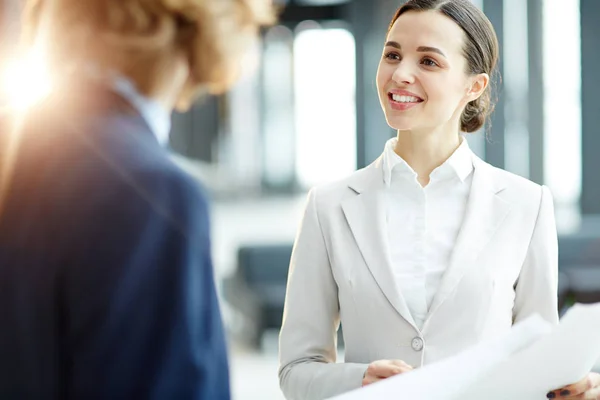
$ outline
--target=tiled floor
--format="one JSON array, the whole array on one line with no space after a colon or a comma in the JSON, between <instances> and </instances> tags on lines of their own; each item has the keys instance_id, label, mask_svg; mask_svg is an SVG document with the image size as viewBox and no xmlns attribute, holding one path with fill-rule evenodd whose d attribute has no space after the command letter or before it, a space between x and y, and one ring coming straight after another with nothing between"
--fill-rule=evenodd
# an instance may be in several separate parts
<instances>
[{"instance_id":1,"label":"tiled floor","mask_svg":"<svg viewBox=\"0 0 600 400\"><path fill-rule=\"evenodd\" d=\"M270 332L265 335L262 352L253 351L234 344L231 348L230 354L231 358L231 382L232 386L233 400L285 400L279 388L278 376L277 371L278 367L277 348L277 332Z\"/></svg>"},{"instance_id":2,"label":"tiled floor","mask_svg":"<svg viewBox=\"0 0 600 400\"><path fill-rule=\"evenodd\" d=\"M231 367L231 380L233 396L233 400L285 400L279 388L277 373L277 359L276 355L270 354L255 354L247 353L245 354L238 354L233 356Z\"/></svg>"}]
</instances>

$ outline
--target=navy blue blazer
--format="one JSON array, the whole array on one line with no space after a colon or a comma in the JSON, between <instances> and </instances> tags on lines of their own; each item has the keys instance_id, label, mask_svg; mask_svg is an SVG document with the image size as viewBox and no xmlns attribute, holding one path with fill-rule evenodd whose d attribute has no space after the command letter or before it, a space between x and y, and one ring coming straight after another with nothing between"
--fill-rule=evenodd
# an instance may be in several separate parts
<instances>
[{"instance_id":1,"label":"navy blue blazer","mask_svg":"<svg viewBox=\"0 0 600 400\"><path fill-rule=\"evenodd\" d=\"M226 344L214 285L210 246L207 200L198 184L175 166L141 117L120 97L92 84L71 85L68 90L60 91L11 126L21 123L20 129L9 129L6 123L1 133L0 168L0 399L230 399Z\"/></svg>"}]
</instances>

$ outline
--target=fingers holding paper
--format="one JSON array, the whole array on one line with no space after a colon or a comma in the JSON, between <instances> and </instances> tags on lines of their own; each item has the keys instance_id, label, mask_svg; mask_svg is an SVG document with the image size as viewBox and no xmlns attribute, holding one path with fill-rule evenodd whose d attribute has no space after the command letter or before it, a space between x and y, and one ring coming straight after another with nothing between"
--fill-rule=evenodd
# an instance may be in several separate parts
<instances>
[{"instance_id":1,"label":"fingers holding paper","mask_svg":"<svg viewBox=\"0 0 600 400\"><path fill-rule=\"evenodd\" d=\"M548 398L562 399L567 400L600 400L600 374L596 373L590 373L585 378L578 382L550 392L547 395Z\"/></svg>"},{"instance_id":2,"label":"fingers holding paper","mask_svg":"<svg viewBox=\"0 0 600 400\"><path fill-rule=\"evenodd\" d=\"M362 385L363 386L388 378L395 375L411 371L414 368L401 360L379 360L369 364L363 378Z\"/></svg>"}]
</instances>

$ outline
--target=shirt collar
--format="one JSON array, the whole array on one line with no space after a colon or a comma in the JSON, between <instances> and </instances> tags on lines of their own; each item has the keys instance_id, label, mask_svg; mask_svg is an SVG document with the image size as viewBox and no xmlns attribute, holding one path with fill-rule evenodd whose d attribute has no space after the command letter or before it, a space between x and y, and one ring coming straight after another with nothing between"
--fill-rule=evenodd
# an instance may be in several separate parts
<instances>
[{"instance_id":1,"label":"shirt collar","mask_svg":"<svg viewBox=\"0 0 600 400\"><path fill-rule=\"evenodd\" d=\"M455 151L448 159L445 163L433 171L432 175L436 174L436 170L445 171L451 171L462 182L464 182L474 169L473 164L473 154L469 147L467 139L463 136L461 136L462 141L458 148Z\"/></svg>"},{"instance_id":2,"label":"shirt collar","mask_svg":"<svg viewBox=\"0 0 600 400\"><path fill-rule=\"evenodd\" d=\"M403 158L400 157L394 150L397 142L397 138L391 138L386 142L383 157L383 162L384 182L387 187L391 186L392 172L394 171L399 174L404 174L416 177L416 173L414 171Z\"/></svg>"},{"instance_id":3,"label":"shirt collar","mask_svg":"<svg viewBox=\"0 0 600 400\"><path fill-rule=\"evenodd\" d=\"M161 145L166 146L169 140L169 134L171 127L171 120L170 113L157 101L142 95L137 89L134 83L129 79L115 71L101 71L93 65L89 65L86 71L90 77L107 82L110 88L127 100L140 114L152 131Z\"/></svg>"},{"instance_id":4,"label":"shirt collar","mask_svg":"<svg viewBox=\"0 0 600 400\"><path fill-rule=\"evenodd\" d=\"M473 164L472 153L466 139L461 136L461 143L452 155L441 165L434 170L431 175L432 180L437 180L444 179L456 176L463 183L473 170ZM397 143L397 138L391 138L386 142L383 157L383 174L384 184L389 187L392 181L392 173L412 176L416 178L417 174L404 159L401 158L394 150Z\"/></svg>"}]
</instances>

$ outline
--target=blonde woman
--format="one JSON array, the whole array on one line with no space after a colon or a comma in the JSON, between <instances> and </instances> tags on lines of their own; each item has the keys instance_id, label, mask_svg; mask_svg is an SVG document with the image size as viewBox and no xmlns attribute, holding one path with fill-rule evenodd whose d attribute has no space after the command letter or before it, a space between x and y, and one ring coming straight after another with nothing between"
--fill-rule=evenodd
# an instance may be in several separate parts
<instances>
[{"instance_id":1,"label":"blonde woman","mask_svg":"<svg viewBox=\"0 0 600 400\"><path fill-rule=\"evenodd\" d=\"M18 119L16 131L2 133L5 139L0 172L0 326L0 399L230 399L226 345L213 281L206 197L194 182L172 163L162 145L167 139L172 109L186 110L199 92L223 92L236 77L240 55L248 41L256 38L259 25L271 19L267 4L260 8L250 0L30 0L25 24L29 40L36 49L44 51L54 82L53 94Z\"/></svg>"}]
</instances>

